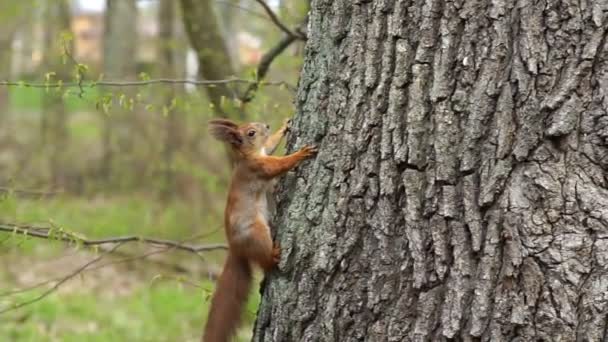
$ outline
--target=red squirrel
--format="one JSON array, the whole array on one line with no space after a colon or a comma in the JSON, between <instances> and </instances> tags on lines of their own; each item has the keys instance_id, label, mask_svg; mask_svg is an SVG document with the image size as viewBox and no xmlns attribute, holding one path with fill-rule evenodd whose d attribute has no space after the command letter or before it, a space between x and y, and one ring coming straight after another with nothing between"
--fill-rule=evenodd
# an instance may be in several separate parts
<instances>
[{"instance_id":1,"label":"red squirrel","mask_svg":"<svg viewBox=\"0 0 608 342\"><path fill-rule=\"evenodd\" d=\"M277 244L273 244L268 223L269 217L266 194L273 179L296 167L300 162L315 155L317 151L316 146L305 146L293 154L282 156L271 156L288 130L288 121L275 133L270 135L270 125L259 123L251 123L240 125L226 119L217 119L209 121L209 129L212 136L228 145L233 154L234 167L224 215L225 231L229 247L228 255L222 272L217 282L202 340L204 342L227 342L235 333L240 321L240 317L252 283L252 272L251 263L256 263L266 272L272 270L280 261L280 249Z\"/></svg>"}]
</instances>

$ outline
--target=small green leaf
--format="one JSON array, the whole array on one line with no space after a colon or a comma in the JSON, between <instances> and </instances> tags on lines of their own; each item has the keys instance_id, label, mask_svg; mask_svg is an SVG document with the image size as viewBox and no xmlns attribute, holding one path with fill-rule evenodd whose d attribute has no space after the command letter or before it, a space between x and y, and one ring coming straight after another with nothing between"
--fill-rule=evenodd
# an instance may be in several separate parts
<instances>
[{"instance_id":1,"label":"small green leaf","mask_svg":"<svg viewBox=\"0 0 608 342\"><path fill-rule=\"evenodd\" d=\"M45 75L45 82L48 83L49 83L51 78L56 76L56 72L47 72Z\"/></svg>"}]
</instances>

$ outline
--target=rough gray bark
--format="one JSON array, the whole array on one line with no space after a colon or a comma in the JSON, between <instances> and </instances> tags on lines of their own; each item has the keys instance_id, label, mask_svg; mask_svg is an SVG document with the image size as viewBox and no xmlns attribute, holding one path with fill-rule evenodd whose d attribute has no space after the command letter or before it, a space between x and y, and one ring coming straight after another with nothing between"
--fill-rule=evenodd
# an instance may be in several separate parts
<instances>
[{"instance_id":1,"label":"rough gray bark","mask_svg":"<svg viewBox=\"0 0 608 342\"><path fill-rule=\"evenodd\" d=\"M608 341L608 178L608 2L580 0L469 0L451 1L429 0L314 0L310 14L309 35L297 100L297 109L289 151L311 141L321 146L318 157L282 179L274 223L282 250L280 270L270 275L264 288L253 341Z\"/></svg>"}]
</instances>

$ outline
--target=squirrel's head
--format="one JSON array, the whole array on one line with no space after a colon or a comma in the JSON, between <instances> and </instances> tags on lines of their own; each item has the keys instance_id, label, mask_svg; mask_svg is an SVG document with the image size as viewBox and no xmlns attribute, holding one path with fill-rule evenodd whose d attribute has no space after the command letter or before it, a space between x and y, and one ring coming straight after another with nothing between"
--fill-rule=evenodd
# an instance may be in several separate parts
<instances>
[{"instance_id":1,"label":"squirrel's head","mask_svg":"<svg viewBox=\"0 0 608 342\"><path fill-rule=\"evenodd\" d=\"M234 149L246 154L255 153L259 153L263 147L270 134L270 129L269 125L262 123L249 123L238 126L235 122L225 119L214 119L209 122L209 129L212 136L221 141L228 144Z\"/></svg>"}]
</instances>

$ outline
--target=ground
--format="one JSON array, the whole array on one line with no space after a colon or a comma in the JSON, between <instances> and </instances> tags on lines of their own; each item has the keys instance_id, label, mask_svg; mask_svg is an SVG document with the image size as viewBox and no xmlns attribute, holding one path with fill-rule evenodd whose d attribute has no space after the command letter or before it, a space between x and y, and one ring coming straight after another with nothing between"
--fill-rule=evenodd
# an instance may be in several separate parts
<instances>
[{"instance_id":1,"label":"ground","mask_svg":"<svg viewBox=\"0 0 608 342\"><path fill-rule=\"evenodd\" d=\"M32 304L8 313L0 327L0 340L7 341L198 341L207 309L208 297L214 285L207 275L218 271L224 252L208 254L203 261L193 254L173 252L150 256L149 261L125 261L126 255L104 258L92 266L92 270L83 273L60 286L58 291ZM117 198L77 199L60 197L40 200L5 198L0 203L0 217L11 222L51 222L90 237L115 236L127 234L137 234L178 240L186 236L192 236L197 229L184 216L188 206L176 202L164 208L159 208L157 203L141 198ZM34 298L53 286L55 282L19 293L11 292L65 276L101 254L75 247L65 247L64 243L47 241L0 233L0 256L4 272L0 273L0 309ZM246 315L246 323L241 334L246 339L259 299L254 290ZM222 241L222 230L211 227L211 234L201 228L201 234L206 235L203 243ZM121 247L122 252L137 256L149 252L150 247L134 245ZM178 265L189 272L175 272L165 264Z\"/></svg>"}]
</instances>

